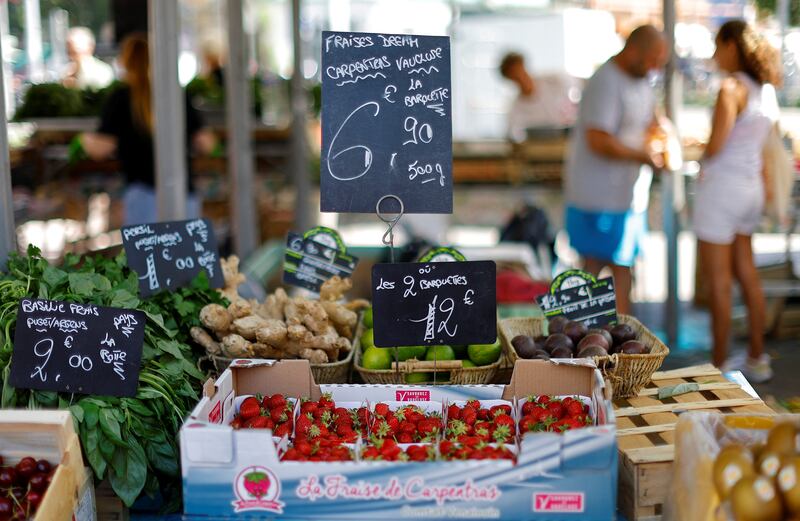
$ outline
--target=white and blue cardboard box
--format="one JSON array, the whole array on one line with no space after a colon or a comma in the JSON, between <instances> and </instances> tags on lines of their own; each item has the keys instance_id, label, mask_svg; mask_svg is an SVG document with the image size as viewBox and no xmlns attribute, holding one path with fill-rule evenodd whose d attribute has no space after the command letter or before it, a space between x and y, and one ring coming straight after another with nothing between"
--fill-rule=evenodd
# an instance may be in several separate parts
<instances>
[{"instance_id":1,"label":"white and blue cardboard box","mask_svg":"<svg viewBox=\"0 0 800 521\"><path fill-rule=\"evenodd\" d=\"M181 428L180 437L185 515L190 519L316 519L335 520L420 519L589 520L608 521L615 519L617 484L617 453L615 424L608 391L600 374L594 367L532 360L517 360L510 385L456 386L316 385L306 360L238 360L213 383L207 384L204 396ZM528 434L520 445L517 461L351 462L328 463L279 461L274 441L265 430L234 430L228 425L234 414L234 397L247 394L277 394L318 399L322 393L331 393L335 401L452 401L470 398L516 400L532 395L580 395L590 397L597 425L561 434L549 433ZM258 475L260 488L255 491L246 476Z\"/></svg>"}]
</instances>

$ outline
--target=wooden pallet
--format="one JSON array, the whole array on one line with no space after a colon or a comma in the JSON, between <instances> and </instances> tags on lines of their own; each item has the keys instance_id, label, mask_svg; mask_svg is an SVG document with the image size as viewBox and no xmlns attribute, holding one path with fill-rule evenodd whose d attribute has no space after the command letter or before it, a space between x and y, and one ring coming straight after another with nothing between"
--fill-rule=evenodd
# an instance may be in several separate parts
<instances>
[{"instance_id":1,"label":"wooden pallet","mask_svg":"<svg viewBox=\"0 0 800 521\"><path fill-rule=\"evenodd\" d=\"M709 364L674 370L654 373L651 382L637 397L615 400L614 405L617 420L619 459L619 483L618 506L628 521L655 521L660 519L672 475L672 462L674 458L674 428L680 413L689 410L715 410L725 413L750 413L775 414L763 401L748 394L737 384L726 380L715 366ZM678 385L682 383L698 383L698 391L658 400L658 389Z\"/></svg>"}]
</instances>

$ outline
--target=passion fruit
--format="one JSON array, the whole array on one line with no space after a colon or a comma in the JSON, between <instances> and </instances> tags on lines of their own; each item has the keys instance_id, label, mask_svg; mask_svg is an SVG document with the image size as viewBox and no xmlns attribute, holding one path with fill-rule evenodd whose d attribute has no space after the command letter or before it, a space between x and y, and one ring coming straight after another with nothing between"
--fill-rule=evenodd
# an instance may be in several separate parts
<instances>
[{"instance_id":1,"label":"passion fruit","mask_svg":"<svg viewBox=\"0 0 800 521\"><path fill-rule=\"evenodd\" d=\"M563 333L569 337L572 341L575 346L587 335L588 329L583 323L575 321L569 321L564 327Z\"/></svg>"},{"instance_id":2,"label":"passion fruit","mask_svg":"<svg viewBox=\"0 0 800 521\"><path fill-rule=\"evenodd\" d=\"M596 333L589 333L578 343L577 348L579 352L585 347L590 345L599 346L607 352L611 345L602 334Z\"/></svg>"},{"instance_id":3,"label":"passion fruit","mask_svg":"<svg viewBox=\"0 0 800 521\"><path fill-rule=\"evenodd\" d=\"M545 349L553 356L553 351L558 348L567 349L572 353L574 349L574 345L572 341L569 337L564 334L556 334L550 335L545 343Z\"/></svg>"},{"instance_id":4,"label":"passion fruit","mask_svg":"<svg viewBox=\"0 0 800 521\"><path fill-rule=\"evenodd\" d=\"M549 320L548 325L548 334L551 335L561 333L564 331L564 328L569 321L566 317L562 316L555 316Z\"/></svg>"},{"instance_id":5,"label":"passion fruit","mask_svg":"<svg viewBox=\"0 0 800 521\"><path fill-rule=\"evenodd\" d=\"M626 324L616 324L610 331L613 341L614 346L620 346L626 342L631 340L635 340L636 336L635 332L632 327Z\"/></svg>"}]
</instances>

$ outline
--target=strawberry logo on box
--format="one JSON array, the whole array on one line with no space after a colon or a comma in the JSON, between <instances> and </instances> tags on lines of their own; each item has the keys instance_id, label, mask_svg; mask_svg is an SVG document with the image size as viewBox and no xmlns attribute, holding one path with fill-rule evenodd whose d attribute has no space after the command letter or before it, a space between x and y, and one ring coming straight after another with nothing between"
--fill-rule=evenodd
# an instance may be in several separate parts
<instances>
[{"instance_id":1,"label":"strawberry logo on box","mask_svg":"<svg viewBox=\"0 0 800 521\"><path fill-rule=\"evenodd\" d=\"M251 466L242 470L235 479L233 486L235 495L238 499L232 502L235 513L250 511L265 511L277 513L283 513L283 503L278 500L280 493L280 482L272 471L265 467L259 466Z\"/></svg>"},{"instance_id":2,"label":"strawberry logo on box","mask_svg":"<svg viewBox=\"0 0 800 521\"><path fill-rule=\"evenodd\" d=\"M535 493L533 499L533 512L563 513L580 513L584 512L584 493Z\"/></svg>"}]
</instances>

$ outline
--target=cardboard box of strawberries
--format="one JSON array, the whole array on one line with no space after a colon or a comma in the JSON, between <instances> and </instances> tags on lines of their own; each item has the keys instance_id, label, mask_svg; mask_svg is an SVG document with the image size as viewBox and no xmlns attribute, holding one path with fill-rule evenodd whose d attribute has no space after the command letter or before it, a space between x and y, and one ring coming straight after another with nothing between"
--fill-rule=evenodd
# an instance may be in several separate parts
<instances>
[{"instance_id":1,"label":"cardboard box of strawberries","mask_svg":"<svg viewBox=\"0 0 800 521\"><path fill-rule=\"evenodd\" d=\"M510 385L452 386L372 385L315 385L307 360L237 360L215 383L207 385L204 396L180 431L185 513L188 518L268 516L277 518L350 519L402 518L449 519L576 519L613 519L615 513L617 460L613 411L600 373L585 360L559 364L535 360L518 360Z\"/></svg>"}]
</instances>

